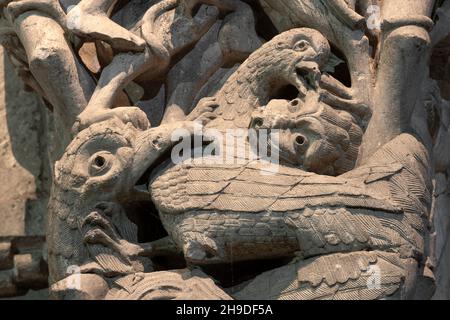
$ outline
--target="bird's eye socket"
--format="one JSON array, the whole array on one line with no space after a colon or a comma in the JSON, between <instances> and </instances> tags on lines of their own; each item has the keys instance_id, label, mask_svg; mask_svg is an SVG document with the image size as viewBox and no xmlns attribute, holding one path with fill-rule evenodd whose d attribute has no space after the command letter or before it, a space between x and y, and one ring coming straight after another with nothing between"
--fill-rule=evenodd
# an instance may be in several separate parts
<instances>
[{"instance_id":1,"label":"bird's eye socket","mask_svg":"<svg viewBox=\"0 0 450 320\"><path fill-rule=\"evenodd\" d=\"M297 42L294 46L294 50L299 51L303 51L307 50L309 46L309 42L305 40L301 40Z\"/></svg>"},{"instance_id":2,"label":"bird's eye socket","mask_svg":"<svg viewBox=\"0 0 450 320\"><path fill-rule=\"evenodd\" d=\"M106 152L101 152L93 155L90 160L89 170L91 175L100 175L106 173L110 168L111 164L112 156L110 153Z\"/></svg>"},{"instance_id":3,"label":"bird's eye socket","mask_svg":"<svg viewBox=\"0 0 450 320\"><path fill-rule=\"evenodd\" d=\"M307 138L304 136L300 134L296 136L294 141L296 146L297 146L301 147L306 145L308 142Z\"/></svg>"},{"instance_id":4,"label":"bird's eye socket","mask_svg":"<svg viewBox=\"0 0 450 320\"><path fill-rule=\"evenodd\" d=\"M251 128L252 127L254 128L257 129L263 126L264 122L265 121L261 118L255 118L252 122Z\"/></svg>"},{"instance_id":5,"label":"bird's eye socket","mask_svg":"<svg viewBox=\"0 0 450 320\"><path fill-rule=\"evenodd\" d=\"M288 105L288 110L292 113L298 112L300 108L300 101L299 99L295 99L291 101Z\"/></svg>"},{"instance_id":6,"label":"bird's eye socket","mask_svg":"<svg viewBox=\"0 0 450 320\"><path fill-rule=\"evenodd\" d=\"M103 156L99 155L94 159L94 163L97 168L101 168L105 165L106 161L106 160Z\"/></svg>"}]
</instances>

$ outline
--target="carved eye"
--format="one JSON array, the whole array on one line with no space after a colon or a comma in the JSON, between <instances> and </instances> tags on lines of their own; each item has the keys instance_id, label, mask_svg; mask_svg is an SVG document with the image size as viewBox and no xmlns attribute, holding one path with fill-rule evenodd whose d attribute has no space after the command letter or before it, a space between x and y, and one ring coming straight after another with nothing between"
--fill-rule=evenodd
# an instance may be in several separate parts
<instances>
[{"instance_id":1,"label":"carved eye","mask_svg":"<svg viewBox=\"0 0 450 320\"><path fill-rule=\"evenodd\" d=\"M110 153L106 152L101 152L93 155L90 160L89 170L91 175L98 175L106 173L110 168L111 166L112 155Z\"/></svg>"},{"instance_id":2,"label":"carved eye","mask_svg":"<svg viewBox=\"0 0 450 320\"><path fill-rule=\"evenodd\" d=\"M309 42L305 40L301 40L299 41L294 45L293 49L297 51L303 51L307 50L309 46Z\"/></svg>"},{"instance_id":3,"label":"carved eye","mask_svg":"<svg viewBox=\"0 0 450 320\"><path fill-rule=\"evenodd\" d=\"M295 99L290 102L288 106L288 110L293 113L298 112L300 107L300 101L299 99Z\"/></svg>"},{"instance_id":4,"label":"carved eye","mask_svg":"<svg viewBox=\"0 0 450 320\"><path fill-rule=\"evenodd\" d=\"M301 147L305 146L306 144L307 146L308 141L306 137L300 134L298 134L295 138L294 142L296 146Z\"/></svg>"},{"instance_id":5,"label":"carved eye","mask_svg":"<svg viewBox=\"0 0 450 320\"><path fill-rule=\"evenodd\" d=\"M104 167L105 163L106 163L106 159L100 155L96 157L94 161L96 167L100 169L100 168Z\"/></svg>"},{"instance_id":6,"label":"carved eye","mask_svg":"<svg viewBox=\"0 0 450 320\"><path fill-rule=\"evenodd\" d=\"M255 118L252 122L251 128L252 127L254 128L257 129L263 126L264 122L265 121L261 118Z\"/></svg>"}]
</instances>

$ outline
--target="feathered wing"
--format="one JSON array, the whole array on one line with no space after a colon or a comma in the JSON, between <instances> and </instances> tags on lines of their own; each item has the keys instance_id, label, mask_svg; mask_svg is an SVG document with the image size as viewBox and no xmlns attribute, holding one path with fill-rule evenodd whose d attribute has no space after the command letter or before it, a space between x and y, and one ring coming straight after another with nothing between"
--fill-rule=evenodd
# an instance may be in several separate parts
<instances>
[{"instance_id":1,"label":"feathered wing","mask_svg":"<svg viewBox=\"0 0 450 320\"><path fill-rule=\"evenodd\" d=\"M278 166L276 173L270 172L270 164L256 161L247 161L241 165L224 165L212 163L208 164L208 159L203 158L187 163L176 165L157 176L150 184L152 196L159 209L165 213L175 214L195 210L214 210L220 212L234 212L257 213L265 211L270 212L283 212L315 207L340 207L357 208L397 213L401 213L404 209L392 201L392 195L389 188L376 187L377 182L385 182L389 184L393 177L403 172L403 165L399 163L393 163L386 165L367 166L359 170L354 177L339 177L321 176L293 168Z\"/></svg>"},{"instance_id":2,"label":"feathered wing","mask_svg":"<svg viewBox=\"0 0 450 320\"><path fill-rule=\"evenodd\" d=\"M237 293L232 296L237 299L276 300L369 300L394 298L401 294L400 288L404 285L405 279L408 276L406 270L412 259L401 259L398 254L374 251L372 252L357 252L342 254L341 253L317 257L298 262L264 273L257 277Z\"/></svg>"},{"instance_id":3,"label":"feathered wing","mask_svg":"<svg viewBox=\"0 0 450 320\"><path fill-rule=\"evenodd\" d=\"M279 167L279 171L272 175L262 163L249 161L241 165L225 165L207 164L204 159L174 166L157 177L151 184L151 191L155 204L163 216L179 220L169 227L180 229L170 234L189 233L190 238L197 233L205 236L212 230L221 230L225 224L236 231L233 242L238 234L245 238L248 229L262 241L268 244L272 243L281 222L287 237L293 229L305 257L333 252L362 250L370 248L404 250L410 256L420 256L424 250L423 232L425 228L425 221L428 189L423 170L426 166L426 152L421 152L420 143L409 135L402 135L375 155L372 162L341 177L321 176L293 168ZM415 151L390 157L389 153L402 152L398 145L406 144ZM404 197L410 198L410 202L405 205ZM229 241L219 238L214 241Z\"/></svg>"}]
</instances>

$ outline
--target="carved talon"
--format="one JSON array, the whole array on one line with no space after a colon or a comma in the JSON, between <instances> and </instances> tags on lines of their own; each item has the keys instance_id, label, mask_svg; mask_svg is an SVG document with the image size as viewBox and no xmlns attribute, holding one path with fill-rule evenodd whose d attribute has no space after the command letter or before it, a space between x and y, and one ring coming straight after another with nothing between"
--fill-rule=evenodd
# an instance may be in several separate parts
<instances>
[{"instance_id":1,"label":"carved talon","mask_svg":"<svg viewBox=\"0 0 450 320\"><path fill-rule=\"evenodd\" d=\"M98 227L105 231L106 233L111 235L113 237L115 241L119 241L119 236L112 223L98 212L93 212L87 216L82 223L82 228L91 227Z\"/></svg>"},{"instance_id":2,"label":"carved talon","mask_svg":"<svg viewBox=\"0 0 450 320\"><path fill-rule=\"evenodd\" d=\"M84 238L84 242L91 245L102 245L111 249L119 253L124 257L130 259L139 256L150 258L161 256L167 256L182 255L181 251L169 237L164 238L150 243L140 244L134 244L122 239L118 238L117 233L113 232L114 235L107 234L104 230L96 228L87 231ZM96 224L98 223L103 224L103 220L92 216L91 219L94 219Z\"/></svg>"},{"instance_id":3,"label":"carved talon","mask_svg":"<svg viewBox=\"0 0 450 320\"><path fill-rule=\"evenodd\" d=\"M95 241L95 237L91 233L92 230L97 230L102 232L112 240L110 241L120 242L121 238L115 227L110 219L118 209L117 205L113 203L100 203L96 205L95 210L89 214L83 219L81 224L81 228L85 230L87 229L86 234L86 240Z\"/></svg>"},{"instance_id":4,"label":"carved talon","mask_svg":"<svg viewBox=\"0 0 450 320\"><path fill-rule=\"evenodd\" d=\"M320 78L320 87L325 90L330 92L344 99L351 100L355 97L354 96L352 88L347 87L339 81L332 76L328 74L322 74Z\"/></svg>"},{"instance_id":5,"label":"carved talon","mask_svg":"<svg viewBox=\"0 0 450 320\"><path fill-rule=\"evenodd\" d=\"M127 259L131 258L136 257L142 253L142 247L138 245L133 244L125 240L119 239L115 237L112 237L100 229L92 229L87 232L84 238L84 242L88 244L95 245L102 245L111 249L117 252Z\"/></svg>"},{"instance_id":6,"label":"carved talon","mask_svg":"<svg viewBox=\"0 0 450 320\"><path fill-rule=\"evenodd\" d=\"M92 244L100 244L117 249L117 244L116 240L114 240L102 230L100 229L93 229L88 231L87 231L84 237L84 239L85 243Z\"/></svg>"},{"instance_id":7,"label":"carved talon","mask_svg":"<svg viewBox=\"0 0 450 320\"><path fill-rule=\"evenodd\" d=\"M89 214L83 219L81 224L81 228L85 230L88 229L86 232L86 240L95 241L95 238L91 232L92 230L96 230L101 231L111 239L111 241L120 242L120 238L121 238L111 220L110 219L119 209L117 205L113 203L103 202L105 203L100 203L95 206L95 210Z\"/></svg>"},{"instance_id":8,"label":"carved talon","mask_svg":"<svg viewBox=\"0 0 450 320\"><path fill-rule=\"evenodd\" d=\"M147 257L150 258L158 256L176 255L181 253L174 242L168 237L148 243L142 244L134 244L122 239L122 238L108 217L112 217L117 208L116 204L112 203L101 203L96 206L97 211L90 213L82 222L81 226L85 231L84 242L91 245L102 245L111 249L119 253L128 259L139 256Z\"/></svg>"},{"instance_id":9,"label":"carved talon","mask_svg":"<svg viewBox=\"0 0 450 320\"><path fill-rule=\"evenodd\" d=\"M201 99L195 109L188 115L187 120L190 121L195 121L205 125L216 118L218 117L214 112L219 106L215 97L210 97Z\"/></svg>"}]
</instances>

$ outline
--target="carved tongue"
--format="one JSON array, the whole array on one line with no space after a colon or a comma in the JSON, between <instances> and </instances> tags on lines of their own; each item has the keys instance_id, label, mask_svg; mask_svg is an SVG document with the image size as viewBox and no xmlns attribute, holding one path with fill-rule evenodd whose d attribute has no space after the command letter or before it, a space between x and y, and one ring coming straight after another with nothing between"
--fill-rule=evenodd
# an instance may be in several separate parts
<instances>
[{"instance_id":1,"label":"carved tongue","mask_svg":"<svg viewBox=\"0 0 450 320\"><path fill-rule=\"evenodd\" d=\"M301 61L296 67L296 72L298 79L301 83L298 89L301 97L305 97L310 89L316 91L318 88L321 75L320 71L316 62L312 61Z\"/></svg>"},{"instance_id":2,"label":"carved tongue","mask_svg":"<svg viewBox=\"0 0 450 320\"><path fill-rule=\"evenodd\" d=\"M306 82L305 79L301 78L299 79L301 84L301 85L298 86L299 94L300 97L302 98L306 97L307 93L308 93L308 87Z\"/></svg>"}]
</instances>

